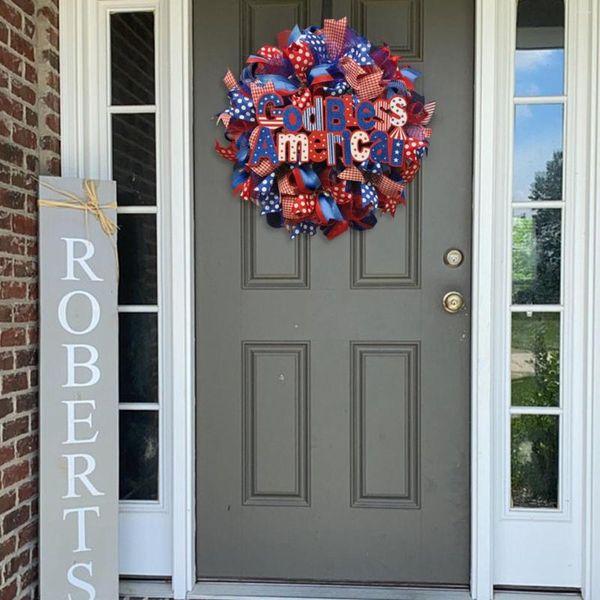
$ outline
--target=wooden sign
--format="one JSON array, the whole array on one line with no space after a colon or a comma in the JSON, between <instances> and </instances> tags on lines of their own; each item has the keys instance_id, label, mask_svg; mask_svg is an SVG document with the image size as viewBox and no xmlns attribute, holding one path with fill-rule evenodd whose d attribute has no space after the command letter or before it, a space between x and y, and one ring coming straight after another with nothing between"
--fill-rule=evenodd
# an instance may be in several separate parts
<instances>
[{"instance_id":1,"label":"wooden sign","mask_svg":"<svg viewBox=\"0 0 600 600\"><path fill-rule=\"evenodd\" d=\"M63 178L41 177L39 211L40 315L41 324L40 357L40 592L42 600L97 600L118 598L118 327L117 296L118 274L116 248L116 187L114 182Z\"/></svg>"}]
</instances>

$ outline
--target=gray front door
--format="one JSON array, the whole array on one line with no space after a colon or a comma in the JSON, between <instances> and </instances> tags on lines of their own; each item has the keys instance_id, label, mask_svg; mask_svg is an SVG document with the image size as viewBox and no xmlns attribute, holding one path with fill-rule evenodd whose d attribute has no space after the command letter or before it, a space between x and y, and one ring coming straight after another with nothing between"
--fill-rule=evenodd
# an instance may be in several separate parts
<instances>
[{"instance_id":1,"label":"gray front door","mask_svg":"<svg viewBox=\"0 0 600 600\"><path fill-rule=\"evenodd\" d=\"M225 104L225 89L220 82L228 67L237 73L245 56L297 22L302 26L322 22L321 0L204 0L194 2L195 142L197 349L197 571L200 578L267 580L370 582L467 585L469 577L469 456L470 268L473 0L336 0L322 3L376 43L384 41L424 74L419 84L427 99L438 100L431 150L404 206L399 208L394 221L385 214L373 230L328 240L322 235L290 241L282 230L271 229L253 207L230 194L230 165L213 153L213 139L219 134L213 117ZM443 311L441 299L448 290L461 291L467 308L454 316ZM444 253L453 246L465 252L465 263L454 269L444 265Z\"/></svg>"}]
</instances>

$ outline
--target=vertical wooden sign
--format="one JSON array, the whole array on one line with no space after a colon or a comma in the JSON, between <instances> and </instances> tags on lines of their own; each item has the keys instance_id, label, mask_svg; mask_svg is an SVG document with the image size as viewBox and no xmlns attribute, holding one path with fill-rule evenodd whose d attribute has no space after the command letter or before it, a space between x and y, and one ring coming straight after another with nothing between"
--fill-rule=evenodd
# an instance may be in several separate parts
<instances>
[{"instance_id":1,"label":"vertical wooden sign","mask_svg":"<svg viewBox=\"0 0 600 600\"><path fill-rule=\"evenodd\" d=\"M41 334L40 339L40 583L42 600L116 600L118 596L118 339L116 234L110 231L110 221L116 222L116 187L113 181L95 181L88 185L82 179L41 177L39 219L40 303ZM94 210L95 194L100 212Z\"/></svg>"}]
</instances>

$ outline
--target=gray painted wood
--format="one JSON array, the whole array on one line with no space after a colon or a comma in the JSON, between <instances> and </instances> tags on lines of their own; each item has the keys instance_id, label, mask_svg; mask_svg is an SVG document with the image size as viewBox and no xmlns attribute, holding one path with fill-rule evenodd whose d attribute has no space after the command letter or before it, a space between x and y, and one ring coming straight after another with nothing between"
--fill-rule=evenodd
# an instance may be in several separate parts
<instances>
[{"instance_id":1,"label":"gray painted wood","mask_svg":"<svg viewBox=\"0 0 600 600\"><path fill-rule=\"evenodd\" d=\"M74 207L39 206L40 319L40 596L43 600L99 598L116 598L118 593L118 473L119 448L118 427L118 337L116 236L110 237L102 229L96 217ZM87 201L82 179L41 176L40 181L40 199L47 201L69 201L62 192L70 193L83 202ZM116 187L113 181L95 181L100 206L116 203ZM113 221L116 217L115 208L104 208L104 214Z\"/></svg>"},{"instance_id":2,"label":"gray painted wood","mask_svg":"<svg viewBox=\"0 0 600 600\"><path fill-rule=\"evenodd\" d=\"M229 66L235 70L248 50L274 40L275 33L295 23L321 22L320 2L312 0L224 0L195 3L195 150L197 305L197 565L200 578L266 580L450 584L467 585L469 578L469 356L473 9L471 0L337 0L332 4L336 17L345 14L375 41L386 39L426 73L419 84L428 99L438 100L431 151L405 208L392 220L384 215L375 230L327 241L323 236L291 242L230 193L230 165L213 154L214 114L226 103L221 78ZM450 316L440 307L443 294L454 288L466 295L466 311ZM450 269L443 264L443 253L452 246L463 249L467 260L459 269Z\"/></svg>"}]
</instances>

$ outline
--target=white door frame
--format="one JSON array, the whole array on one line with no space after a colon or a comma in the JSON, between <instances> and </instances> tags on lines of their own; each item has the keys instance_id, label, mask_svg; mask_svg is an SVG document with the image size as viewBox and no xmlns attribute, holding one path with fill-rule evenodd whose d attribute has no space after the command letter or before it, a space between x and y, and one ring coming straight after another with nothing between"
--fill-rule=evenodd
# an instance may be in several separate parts
<instances>
[{"instance_id":1,"label":"white door frame","mask_svg":"<svg viewBox=\"0 0 600 600\"><path fill-rule=\"evenodd\" d=\"M173 521L172 584L125 583L125 592L167 595L168 587L175 598L183 600L195 585L195 448L193 191L192 164L192 63L191 0L159 0L169 40L163 44L167 66L164 75L170 88L168 112L171 133L165 143L169 160L170 234L170 282L172 309L170 381ZM494 262L498 255L496 231L500 178L506 175L499 171L499 127L505 126L498 88L508 75L502 53L507 51L501 16L508 0L476 0L473 211L472 348L472 494L471 597L477 600L490 600L493 596L493 402L500 361L495 342L496 312ZM82 20L88 0L60 0L62 153L63 175L92 177L100 172L99 141L90 129L99 108L89 94L95 89L93 65L95 58L84 33L94 28ZM600 597L600 572L592 567L600 558L600 526L595 522L600 514L600 477L591 477L600 463L600 334L600 259L600 212L590 200L587 215L581 215L588 253L581 300L589 309L589 321L583 324L587 351L585 392L587 425L586 430L585 496L586 504L584 598L592 600ZM600 153L595 150L600 137L599 101L600 82L600 8L595 0L567 0L578 7L569 14L576 15L579 32L578 57L591 68L589 93L595 100L587 106L589 136L582 132L581 166L588 199L600 198ZM587 107L582 97L581 108Z\"/></svg>"}]
</instances>

